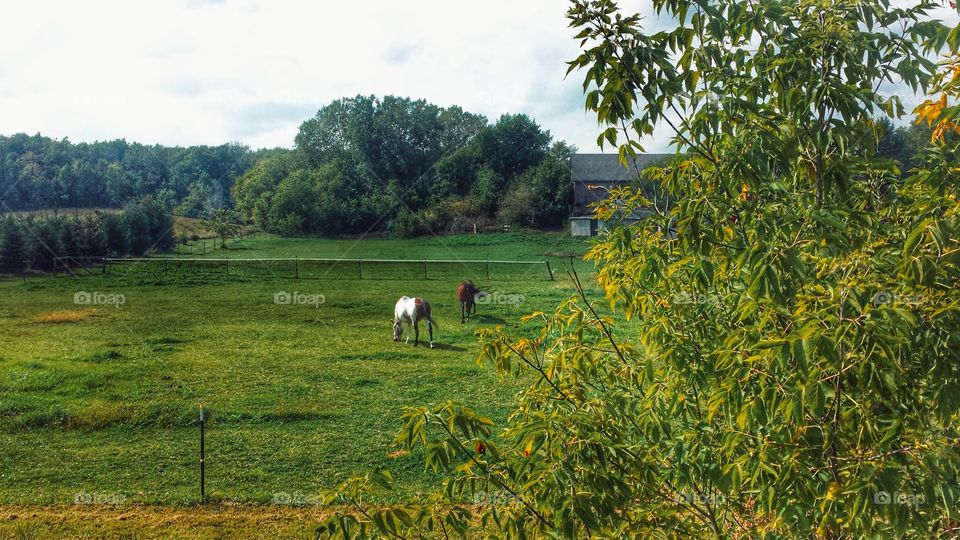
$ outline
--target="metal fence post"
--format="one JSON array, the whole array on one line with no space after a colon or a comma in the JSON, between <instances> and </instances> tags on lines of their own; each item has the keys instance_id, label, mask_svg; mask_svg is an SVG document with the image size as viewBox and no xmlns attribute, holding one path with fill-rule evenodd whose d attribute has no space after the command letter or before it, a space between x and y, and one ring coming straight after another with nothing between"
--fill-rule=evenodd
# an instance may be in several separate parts
<instances>
[{"instance_id":1,"label":"metal fence post","mask_svg":"<svg viewBox=\"0 0 960 540\"><path fill-rule=\"evenodd\" d=\"M550 263L549 261L545 261L549 276L549 277L552 282L554 278Z\"/></svg>"},{"instance_id":2,"label":"metal fence post","mask_svg":"<svg viewBox=\"0 0 960 540\"><path fill-rule=\"evenodd\" d=\"M205 413L203 405L201 403L200 410L200 464L200 486L201 502L205 502Z\"/></svg>"}]
</instances>

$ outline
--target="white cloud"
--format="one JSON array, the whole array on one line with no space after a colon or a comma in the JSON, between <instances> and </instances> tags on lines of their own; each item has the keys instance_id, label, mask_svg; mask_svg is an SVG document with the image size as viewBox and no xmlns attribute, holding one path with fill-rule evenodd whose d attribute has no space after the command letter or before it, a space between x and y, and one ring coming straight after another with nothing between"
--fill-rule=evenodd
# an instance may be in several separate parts
<instances>
[{"instance_id":1,"label":"white cloud","mask_svg":"<svg viewBox=\"0 0 960 540\"><path fill-rule=\"evenodd\" d=\"M595 150L596 120L583 111L579 73L565 79L566 62L579 53L565 18L567 3L561 0L489 0L483 3L424 0L416 2L336 2L220 0L58 2L42 0L7 4L0 26L0 133L36 132L77 141L114 138L179 145L240 141L254 147L291 145L299 124L332 99L359 94L391 94L420 98L445 106L456 104L494 119L504 113L527 112L553 133L587 151ZM660 133L647 149L662 150L668 142ZM620 2L625 10L639 10L644 1ZM651 14L644 23L652 29L662 24Z\"/></svg>"}]
</instances>

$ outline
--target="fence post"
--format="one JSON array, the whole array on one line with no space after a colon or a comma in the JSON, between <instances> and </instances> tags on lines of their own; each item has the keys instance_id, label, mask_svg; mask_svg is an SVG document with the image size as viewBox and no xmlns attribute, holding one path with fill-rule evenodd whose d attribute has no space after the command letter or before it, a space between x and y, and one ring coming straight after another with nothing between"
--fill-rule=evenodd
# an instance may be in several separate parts
<instances>
[{"instance_id":1,"label":"fence post","mask_svg":"<svg viewBox=\"0 0 960 540\"><path fill-rule=\"evenodd\" d=\"M225 275L229 276L229 259L224 259L225 265Z\"/></svg>"},{"instance_id":2,"label":"fence post","mask_svg":"<svg viewBox=\"0 0 960 540\"><path fill-rule=\"evenodd\" d=\"M423 262L424 278L424 280L427 280L427 263L425 259Z\"/></svg>"},{"instance_id":3,"label":"fence post","mask_svg":"<svg viewBox=\"0 0 960 540\"><path fill-rule=\"evenodd\" d=\"M298 279L300 278L299 269L299 258L295 258L295 278Z\"/></svg>"},{"instance_id":4,"label":"fence post","mask_svg":"<svg viewBox=\"0 0 960 540\"><path fill-rule=\"evenodd\" d=\"M200 405L200 421L199 425L200 431L200 486L201 502L205 502L205 424L205 413L203 404Z\"/></svg>"},{"instance_id":5,"label":"fence post","mask_svg":"<svg viewBox=\"0 0 960 540\"><path fill-rule=\"evenodd\" d=\"M486 279L488 280L490 279L490 275L489 260L487 260L486 263Z\"/></svg>"},{"instance_id":6,"label":"fence post","mask_svg":"<svg viewBox=\"0 0 960 540\"><path fill-rule=\"evenodd\" d=\"M362 261L360 260L358 260L358 267L359 279L363 279L362 270Z\"/></svg>"},{"instance_id":7,"label":"fence post","mask_svg":"<svg viewBox=\"0 0 960 540\"><path fill-rule=\"evenodd\" d=\"M549 261L545 261L549 276L551 281L555 280L552 272L551 266Z\"/></svg>"}]
</instances>

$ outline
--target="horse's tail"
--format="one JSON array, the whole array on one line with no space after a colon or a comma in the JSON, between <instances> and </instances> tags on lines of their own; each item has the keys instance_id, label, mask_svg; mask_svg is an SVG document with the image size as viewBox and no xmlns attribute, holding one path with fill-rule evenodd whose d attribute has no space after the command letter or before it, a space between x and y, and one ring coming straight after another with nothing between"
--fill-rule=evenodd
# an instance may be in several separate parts
<instances>
[{"instance_id":1,"label":"horse's tail","mask_svg":"<svg viewBox=\"0 0 960 540\"><path fill-rule=\"evenodd\" d=\"M428 323L433 327L439 331L439 325L433 321L432 316L432 308L428 302L424 301L425 314L425 318Z\"/></svg>"}]
</instances>

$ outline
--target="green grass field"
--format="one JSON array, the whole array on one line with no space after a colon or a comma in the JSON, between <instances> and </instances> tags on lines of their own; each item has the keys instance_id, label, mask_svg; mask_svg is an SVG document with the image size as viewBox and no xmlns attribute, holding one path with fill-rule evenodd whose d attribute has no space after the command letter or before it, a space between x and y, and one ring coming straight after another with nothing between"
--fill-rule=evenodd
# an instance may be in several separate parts
<instances>
[{"instance_id":1,"label":"green grass field","mask_svg":"<svg viewBox=\"0 0 960 540\"><path fill-rule=\"evenodd\" d=\"M263 266L234 264L225 272L200 270L202 263L113 264L105 275L0 281L0 505L71 503L79 492L86 498L169 505L197 503L198 404L204 402L212 414L207 433L207 486L210 499L270 504L277 495L308 498L348 477L382 465L392 470L403 490L397 497L431 487L437 480L424 472L418 455L389 457L401 407L460 399L500 422L510 410L517 383L500 381L490 369L476 366L476 328L503 324L522 334L519 317L529 311L552 309L574 290L562 271L569 259L558 254L583 253L590 244L559 233L520 233L403 240L341 240L249 238L205 256L221 258L320 257L430 259L552 260L556 278L552 282L543 266L511 270L476 265L431 266L425 281L419 264L381 268L358 280L353 268L305 268L303 279L293 279L289 267L263 270ZM429 298L439 327L436 350L391 341L392 304L403 294ZM490 292L523 297L521 305L480 305L478 321L461 326L455 295L457 282L468 277ZM323 296L315 305L274 303L275 293ZM102 301L123 301L121 305L77 305L74 297L80 292ZM589 273L589 265L579 261L577 270Z\"/></svg>"}]
</instances>

